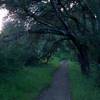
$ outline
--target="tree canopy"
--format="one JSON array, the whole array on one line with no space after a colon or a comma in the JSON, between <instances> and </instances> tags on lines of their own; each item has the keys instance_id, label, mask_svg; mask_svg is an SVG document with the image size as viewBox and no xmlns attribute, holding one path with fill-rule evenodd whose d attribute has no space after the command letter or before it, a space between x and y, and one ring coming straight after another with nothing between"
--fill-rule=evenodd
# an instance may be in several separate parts
<instances>
[{"instance_id":1,"label":"tree canopy","mask_svg":"<svg viewBox=\"0 0 100 100\"><path fill-rule=\"evenodd\" d=\"M100 50L98 49L100 46L100 38L99 31L100 21L99 16L100 18L99 11L99 0L94 0L96 1L90 0L42 0L1 0L0 3L1 8L5 8L9 10L9 16L14 19L9 22L14 24L9 24L5 25L7 26L11 25L15 26L14 30L10 31L8 35L4 35L2 38L2 41L9 41L10 38L11 42L13 40L19 39L19 38L27 35L28 39L27 44L30 44L30 48L34 53L35 51L36 57L34 58L42 59L46 58L47 60L56 52L57 48L60 48L62 43L68 41L68 42L74 49L76 53L80 63L82 72L86 74L89 73L90 68L89 65L89 60L92 56L92 60L96 62L100 57ZM8 27L5 27L5 29L8 33ZM30 59L33 58L31 55ZM4 33L6 33L5 30ZM94 5L96 4L97 6Z\"/></svg>"}]
</instances>

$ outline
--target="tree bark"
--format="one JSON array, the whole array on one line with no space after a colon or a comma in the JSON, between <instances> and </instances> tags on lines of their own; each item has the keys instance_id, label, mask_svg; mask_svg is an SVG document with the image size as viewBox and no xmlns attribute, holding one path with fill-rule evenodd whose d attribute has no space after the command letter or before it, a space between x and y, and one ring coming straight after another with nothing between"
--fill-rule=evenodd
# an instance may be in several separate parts
<instances>
[{"instance_id":1,"label":"tree bark","mask_svg":"<svg viewBox=\"0 0 100 100\"><path fill-rule=\"evenodd\" d=\"M90 71L90 67L88 55L87 48L85 45L80 45L78 56L78 60L79 60L81 66L81 70L83 74L89 75Z\"/></svg>"},{"instance_id":2,"label":"tree bark","mask_svg":"<svg viewBox=\"0 0 100 100\"><path fill-rule=\"evenodd\" d=\"M76 38L75 36L71 35L69 35L69 39L72 41L78 52L77 57L78 55L78 60L80 64L81 68L81 72L86 75L89 75L90 69L90 65L88 55L88 50L87 52L88 47L86 45L80 44L80 43Z\"/></svg>"}]
</instances>

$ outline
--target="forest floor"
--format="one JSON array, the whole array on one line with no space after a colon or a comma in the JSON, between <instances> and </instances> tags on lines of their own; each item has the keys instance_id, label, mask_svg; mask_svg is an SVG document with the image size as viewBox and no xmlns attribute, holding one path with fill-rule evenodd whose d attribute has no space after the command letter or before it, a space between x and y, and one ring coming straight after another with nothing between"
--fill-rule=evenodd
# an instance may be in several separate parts
<instances>
[{"instance_id":1,"label":"forest floor","mask_svg":"<svg viewBox=\"0 0 100 100\"><path fill-rule=\"evenodd\" d=\"M68 67L67 61L63 60L64 61L61 61L59 70L57 71L56 72L54 76L53 81L51 85L48 89L43 91L40 95L38 99L39 100L70 100L70 97L69 84L68 69L67 65Z\"/></svg>"}]
</instances>

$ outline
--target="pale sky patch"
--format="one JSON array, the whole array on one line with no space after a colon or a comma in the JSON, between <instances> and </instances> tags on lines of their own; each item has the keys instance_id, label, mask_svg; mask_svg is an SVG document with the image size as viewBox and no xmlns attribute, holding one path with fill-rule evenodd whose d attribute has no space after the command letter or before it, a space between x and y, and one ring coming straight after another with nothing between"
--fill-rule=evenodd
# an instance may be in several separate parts
<instances>
[{"instance_id":1,"label":"pale sky patch","mask_svg":"<svg viewBox=\"0 0 100 100\"><path fill-rule=\"evenodd\" d=\"M3 22L5 21L4 17L6 17L9 12L7 9L0 9L0 33L2 31L3 27Z\"/></svg>"}]
</instances>

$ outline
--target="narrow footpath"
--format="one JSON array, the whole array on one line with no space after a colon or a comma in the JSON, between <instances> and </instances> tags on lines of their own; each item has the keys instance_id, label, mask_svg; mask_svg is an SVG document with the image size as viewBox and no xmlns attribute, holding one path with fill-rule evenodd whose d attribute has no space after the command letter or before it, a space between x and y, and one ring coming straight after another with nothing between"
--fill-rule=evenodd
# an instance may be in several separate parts
<instances>
[{"instance_id":1,"label":"narrow footpath","mask_svg":"<svg viewBox=\"0 0 100 100\"><path fill-rule=\"evenodd\" d=\"M51 85L48 89L42 92L39 97L38 100L71 100L70 97L69 86L68 71L68 67L67 69L68 66L67 61L63 60L64 61L61 61L59 70L55 73L52 84Z\"/></svg>"}]
</instances>

